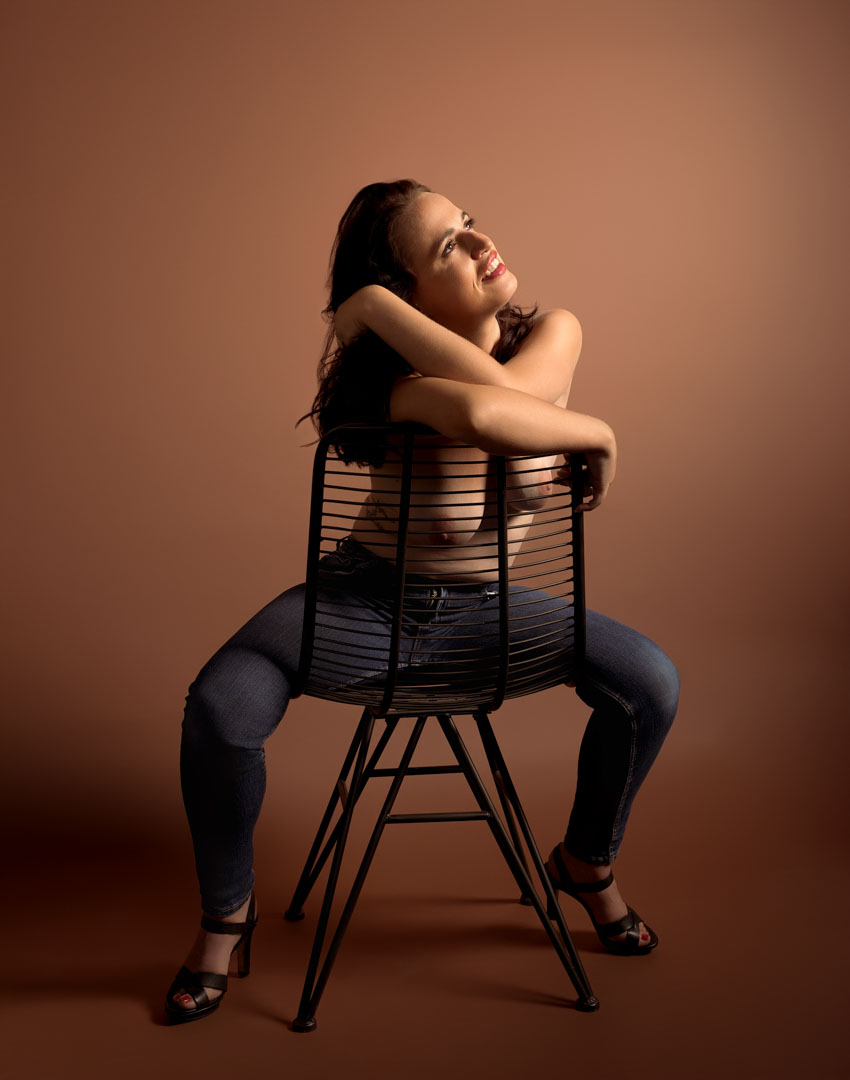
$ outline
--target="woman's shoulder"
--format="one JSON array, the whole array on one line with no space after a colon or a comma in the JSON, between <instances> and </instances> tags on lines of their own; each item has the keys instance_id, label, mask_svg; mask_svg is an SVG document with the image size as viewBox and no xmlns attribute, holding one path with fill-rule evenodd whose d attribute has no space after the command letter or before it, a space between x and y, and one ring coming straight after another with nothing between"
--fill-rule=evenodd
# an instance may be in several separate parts
<instances>
[{"instance_id":1,"label":"woman's shoulder","mask_svg":"<svg viewBox=\"0 0 850 1080\"><path fill-rule=\"evenodd\" d=\"M544 324L555 325L568 329L582 328L578 318L574 313L567 309L559 307L555 307L538 313L532 321L532 329L536 328Z\"/></svg>"},{"instance_id":2,"label":"woman's shoulder","mask_svg":"<svg viewBox=\"0 0 850 1080\"><path fill-rule=\"evenodd\" d=\"M564 308L552 308L537 314L526 333L516 344L513 355L527 349L561 350L565 349L571 352L581 348L582 336L581 324L574 313Z\"/></svg>"}]
</instances>

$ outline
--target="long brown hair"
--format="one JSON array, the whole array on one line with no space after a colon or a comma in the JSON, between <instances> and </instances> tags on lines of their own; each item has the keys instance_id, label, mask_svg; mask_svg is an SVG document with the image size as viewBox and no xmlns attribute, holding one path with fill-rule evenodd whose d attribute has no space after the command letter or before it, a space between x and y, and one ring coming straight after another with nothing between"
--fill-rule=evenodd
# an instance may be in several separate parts
<instances>
[{"instance_id":1,"label":"long brown hair","mask_svg":"<svg viewBox=\"0 0 850 1080\"><path fill-rule=\"evenodd\" d=\"M359 190L341 218L330 256L329 301L321 313L329 325L318 369L319 387L311 409L297 423L310 417L320 437L344 423L387 423L391 388L396 378L414 371L409 363L370 330L345 346L334 335L333 316L338 307L361 287L379 283L409 303L416 280L407 268L397 238L397 223L415 197L432 189L410 178L388 183L373 183ZM539 305L527 310L508 304L495 315L503 333L491 354L502 364L511 357L532 327ZM383 459L374 455L364 462L354 446L334 447L343 460L380 466Z\"/></svg>"}]
</instances>

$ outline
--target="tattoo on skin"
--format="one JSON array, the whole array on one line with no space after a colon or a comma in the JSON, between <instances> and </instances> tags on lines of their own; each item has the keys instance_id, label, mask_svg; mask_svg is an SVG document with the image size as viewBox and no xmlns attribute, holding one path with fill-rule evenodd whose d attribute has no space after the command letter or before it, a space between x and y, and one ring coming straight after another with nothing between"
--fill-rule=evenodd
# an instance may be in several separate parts
<instances>
[{"instance_id":1,"label":"tattoo on skin","mask_svg":"<svg viewBox=\"0 0 850 1080\"><path fill-rule=\"evenodd\" d=\"M364 513L366 518L375 525L376 529L386 532L390 530L383 525L380 521L390 522L390 518L386 511L385 507L377 500L374 494L369 494L364 502Z\"/></svg>"}]
</instances>

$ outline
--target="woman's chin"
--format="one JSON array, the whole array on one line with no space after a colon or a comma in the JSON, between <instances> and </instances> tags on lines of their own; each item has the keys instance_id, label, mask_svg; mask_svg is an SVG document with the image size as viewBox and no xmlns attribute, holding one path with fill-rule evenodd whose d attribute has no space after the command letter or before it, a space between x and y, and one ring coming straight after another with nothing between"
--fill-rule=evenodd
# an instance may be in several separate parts
<instances>
[{"instance_id":1,"label":"woman's chin","mask_svg":"<svg viewBox=\"0 0 850 1080\"><path fill-rule=\"evenodd\" d=\"M498 289L501 295L507 295L508 300L512 298L518 287L518 280L515 274L511 271L506 269L499 279L493 282L493 287Z\"/></svg>"},{"instance_id":2,"label":"woman's chin","mask_svg":"<svg viewBox=\"0 0 850 1080\"><path fill-rule=\"evenodd\" d=\"M506 270L500 277L484 288L491 293L497 311L510 303L518 288L518 280L514 274L510 271Z\"/></svg>"}]
</instances>

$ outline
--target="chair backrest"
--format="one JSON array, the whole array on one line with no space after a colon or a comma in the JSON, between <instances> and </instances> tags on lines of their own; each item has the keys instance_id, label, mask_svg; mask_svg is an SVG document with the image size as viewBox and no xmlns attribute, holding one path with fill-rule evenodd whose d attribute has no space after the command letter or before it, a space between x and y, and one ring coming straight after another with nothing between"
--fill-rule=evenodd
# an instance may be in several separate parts
<instances>
[{"instance_id":1,"label":"chair backrest","mask_svg":"<svg viewBox=\"0 0 850 1080\"><path fill-rule=\"evenodd\" d=\"M314 461L303 634L297 693L366 706L377 716L498 709L502 701L574 679L583 656L585 623L582 516L573 509L581 501L582 455L570 455L571 480L548 484L550 459L496 456L447 440L419 424L353 425L334 429L319 442Z\"/></svg>"}]
</instances>

